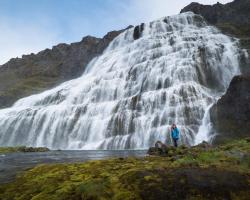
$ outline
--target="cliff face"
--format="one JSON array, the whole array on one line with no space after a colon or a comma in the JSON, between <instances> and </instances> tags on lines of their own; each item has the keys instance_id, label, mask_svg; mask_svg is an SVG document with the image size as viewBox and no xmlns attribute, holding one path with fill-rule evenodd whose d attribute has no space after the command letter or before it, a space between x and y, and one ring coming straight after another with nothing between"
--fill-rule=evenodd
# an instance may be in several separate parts
<instances>
[{"instance_id":1,"label":"cliff face","mask_svg":"<svg viewBox=\"0 0 250 200\"><path fill-rule=\"evenodd\" d=\"M211 119L216 129L219 134L216 138L216 142L221 142L228 139L250 136L250 76L243 75L237 76L233 78L227 91L225 95L223 95L221 99L218 100L217 104L214 105L211 110Z\"/></svg>"},{"instance_id":2,"label":"cliff face","mask_svg":"<svg viewBox=\"0 0 250 200\"><path fill-rule=\"evenodd\" d=\"M80 76L89 62L95 57L101 54L111 41L124 30L110 32L101 39L89 36L85 37L80 42L69 44L60 44L55 46L51 49L47 49L42 51L37 54L24 55L22 58L14 58L0 67L0 108L11 106L17 99L47 90L63 82Z\"/></svg>"},{"instance_id":3,"label":"cliff face","mask_svg":"<svg viewBox=\"0 0 250 200\"><path fill-rule=\"evenodd\" d=\"M181 10L181 13L191 11L197 14L201 15L211 24L216 26L224 33L240 39L240 45L250 53L250 0L235 0L232 2L224 5L219 3L212 5L204 5L197 3L192 3L187 6ZM250 62L249 57L247 60L243 55L242 58L241 69L244 74L246 73L250 74Z\"/></svg>"},{"instance_id":4,"label":"cliff face","mask_svg":"<svg viewBox=\"0 0 250 200\"><path fill-rule=\"evenodd\" d=\"M235 0L232 2L224 5L219 3L218 3L214 5L204 5L197 3L192 3L187 6L181 10L181 12L185 12L190 11L194 12L194 13L202 15L209 23L216 25L220 27L224 30L236 35L249 37L250 33L250 0Z\"/></svg>"}]
</instances>

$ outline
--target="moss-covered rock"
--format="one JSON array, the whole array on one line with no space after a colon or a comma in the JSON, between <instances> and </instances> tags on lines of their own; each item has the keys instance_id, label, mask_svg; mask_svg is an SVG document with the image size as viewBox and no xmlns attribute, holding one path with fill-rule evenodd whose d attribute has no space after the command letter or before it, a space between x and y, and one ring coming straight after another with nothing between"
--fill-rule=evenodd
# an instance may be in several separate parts
<instances>
[{"instance_id":1,"label":"moss-covered rock","mask_svg":"<svg viewBox=\"0 0 250 200\"><path fill-rule=\"evenodd\" d=\"M49 149L45 147L31 147L21 146L17 146L15 147L0 147L0 153L6 153L21 152L45 152L49 151Z\"/></svg>"},{"instance_id":2,"label":"moss-covered rock","mask_svg":"<svg viewBox=\"0 0 250 200\"><path fill-rule=\"evenodd\" d=\"M171 156L149 156L142 158L119 158L97 161L90 161L85 163L67 164L40 165L18 176L14 182L0 186L0 200L12 200L16 199L21 200L63 200L90 199L88 200L101 199L129 200L138 199L170 199L249 199L250 193L250 139L245 139L228 143L221 146L206 148L202 145L190 148L184 147L180 147L171 149L174 155L175 159Z\"/></svg>"}]
</instances>

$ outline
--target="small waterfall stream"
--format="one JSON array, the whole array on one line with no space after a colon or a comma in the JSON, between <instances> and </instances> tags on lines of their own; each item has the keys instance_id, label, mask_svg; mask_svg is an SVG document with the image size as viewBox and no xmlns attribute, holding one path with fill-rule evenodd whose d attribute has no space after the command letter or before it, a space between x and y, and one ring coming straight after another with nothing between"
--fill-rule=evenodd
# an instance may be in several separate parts
<instances>
[{"instance_id":1,"label":"small waterfall stream","mask_svg":"<svg viewBox=\"0 0 250 200\"><path fill-rule=\"evenodd\" d=\"M202 17L189 12L178 15L164 18L142 25L138 28L132 28L127 30L114 39L102 55L92 60L81 77L64 83L53 89L21 99L9 108L0 110L0 146L26 145L31 146L46 146L53 149L130 149L147 148L157 140L171 142L170 138L169 129L172 123L176 123L181 132L180 142L191 145L198 141L208 138L206 131L206 123L203 118L209 106L224 93L234 75L239 74L239 50L237 41L221 33L215 28L206 24ZM134 39L136 30L138 38Z\"/></svg>"}]
</instances>

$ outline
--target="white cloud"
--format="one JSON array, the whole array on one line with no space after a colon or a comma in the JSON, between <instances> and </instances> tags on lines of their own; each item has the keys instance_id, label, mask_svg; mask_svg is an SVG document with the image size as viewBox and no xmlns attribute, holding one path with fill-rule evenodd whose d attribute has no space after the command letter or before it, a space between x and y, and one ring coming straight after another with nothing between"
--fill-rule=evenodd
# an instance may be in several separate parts
<instances>
[{"instance_id":1,"label":"white cloud","mask_svg":"<svg viewBox=\"0 0 250 200\"><path fill-rule=\"evenodd\" d=\"M17 19L4 18L0 13L0 65L6 62L13 57L19 57L24 54L35 53L46 48L50 48L55 45L61 42L73 42L81 39L85 35L95 35L100 36L111 30L124 28L129 25L136 25L143 22L147 22L165 16L176 14L178 14L183 7L189 4L193 0L136 0L124 1L115 1L115 4L107 10L98 10L97 16L90 16L87 19L82 17L80 12L70 18L67 24L60 24L60 20L46 17L46 13L39 17L39 21L31 19L27 23ZM230 2L230 0L196 0L203 4L213 4L218 1L222 3Z\"/></svg>"}]
</instances>

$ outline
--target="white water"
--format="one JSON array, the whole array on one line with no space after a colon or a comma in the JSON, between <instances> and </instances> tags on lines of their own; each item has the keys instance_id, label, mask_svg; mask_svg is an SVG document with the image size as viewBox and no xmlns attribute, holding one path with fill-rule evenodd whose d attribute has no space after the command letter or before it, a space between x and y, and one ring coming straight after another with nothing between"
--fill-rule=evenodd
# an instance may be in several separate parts
<instances>
[{"instance_id":1,"label":"white water","mask_svg":"<svg viewBox=\"0 0 250 200\"><path fill-rule=\"evenodd\" d=\"M133 27L116 37L102 55L94 59L88 66L86 71L80 78L69 81L51 90L18 100L12 108L0 110L0 146L10 145L46 146L53 149L105 149L146 148L151 145L157 140L166 140L170 143L169 128L172 123L176 123L181 130L181 142L192 145L199 140L208 139L205 123L203 119L206 110L214 101L224 93L232 77L239 72L239 50L237 46L237 42L222 34L215 28L207 25L202 18L192 13L184 13L179 15L165 18L146 24L142 36L137 40L133 39Z\"/></svg>"}]
</instances>

